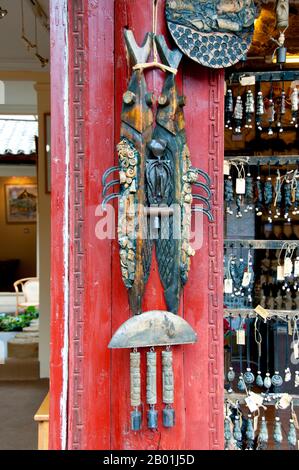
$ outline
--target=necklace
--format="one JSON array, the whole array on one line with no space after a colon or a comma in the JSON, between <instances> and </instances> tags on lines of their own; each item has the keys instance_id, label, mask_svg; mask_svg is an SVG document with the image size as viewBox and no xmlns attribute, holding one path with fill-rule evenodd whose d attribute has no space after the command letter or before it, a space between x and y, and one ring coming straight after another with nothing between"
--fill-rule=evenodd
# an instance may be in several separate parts
<instances>
[{"instance_id":1,"label":"necklace","mask_svg":"<svg viewBox=\"0 0 299 470\"><path fill-rule=\"evenodd\" d=\"M243 362L242 353L243 355L242 349L243 345L241 344L239 344L239 360L240 370L240 374L237 386L238 390L242 392L246 390L246 386L244 381L243 372L243 367L242 360ZM242 327L242 319L240 316L239 331L240 331ZM241 342L240 340L239 343Z\"/></svg>"},{"instance_id":2,"label":"necklace","mask_svg":"<svg viewBox=\"0 0 299 470\"><path fill-rule=\"evenodd\" d=\"M284 380L285 382L289 382L291 379L291 372L289 366L289 349L290 351L289 342L289 321L290 321L287 316L286 318L288 323L287 323L285 331L285 375Z\"/></svg>"},{"instance_id":3,"label":"necklace","mask_svg":"<svg viewBox=\"0 0 299 470\"><path fill-rule=\"evenodd\" d=\"M283 380L279 372L278 368L279 358L278 360L279 354L279 350L278 331L278 324L276 321L275 330L275 336L274 355L274 364L275 370L274 375L273 375L271 380L272 384L275 388L274 392L278 391L275 389L279 387L283 384Z\"/></svg>"},{"instance_id":4,"label":"necklace","mask_svg":"<svg viewBox=\"0 0 299 470\"><path fill-rule=\"evenodd\" d=\"M256 379L256 385L260 387L264 386L263 385L263 379L261 375L260 365L261 355L261 351L262 337L260 332L257 326L259 319L260 318L256 317L255 322L255 340L257 345L258 353L258 369Z\"/></svg>"},{"instance_id":5,"label":"necklace","mask_svg":"<svg viewBox=\"0 0 299 470\"><path fill-rule=\"evenodd\" d=\"M227 378L229 383L229 386L228 393L233 393L232 384L235 378L235 373L232 366L232 350L233 346L232 329L232 316L231 313L229 318L230 328L230 364L229 370L227 374Z\"/></svg>"},{"instance_id":6,"label":"necklace","mask_svg":"<svg viewBox=\"0 0 299 470\"><path fill-rule=\"evenodd\" d=\"M254 375L251 371L250 362L250 325L251 321L249 317L248 317L246 321L246 343L247 363L247 368L245 373L244 374L244 380L246 384L250 386L254 383L254 379L255 379Z\"/></svg>"},{"instance_id":7,"label":"necklace","mask_svg":"<svg viewBox=\"0 0 299 470\"><path fill-rule=\"evenodd\" d=\"M264 386L267 390L267 396L272 383L271 380L269 370L269 320L267 320L266 323L267 326L265 327L267 328L266 333L266 339L267 357L267 369L266 376L264 379Z\"/></svg>"}]
</instances>

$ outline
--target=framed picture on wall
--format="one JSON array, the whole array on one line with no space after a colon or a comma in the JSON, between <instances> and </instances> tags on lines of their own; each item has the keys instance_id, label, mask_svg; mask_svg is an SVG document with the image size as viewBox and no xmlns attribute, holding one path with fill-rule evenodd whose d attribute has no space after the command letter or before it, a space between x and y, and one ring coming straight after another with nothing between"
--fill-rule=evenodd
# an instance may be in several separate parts
<instances>
[{"instance_id":1,"label":"framed picture on wall","mask_svg":"<svg viewBox=\"0 0 299 470\"><path fill-rule=\"evenodd\" d=\"M46 182L45 180L46 193L50 193L51 191L51 117L49 113L45 114L45 155L46 159L45 163L46 171Z\"/></svg>"},{"instance_id":2,"label":"framed picture on wall","mask_svg":"<svg viewBox=\"0 0 299 470\"><path fill-rule=\"evenodd\" d=\"M32 184L16 185L11 184L7 184L5 187L5 193L6 217L7 223L21 223L25 224L30 223L35 223L37 218L37 185Z\"/></svg>"}]
</instances>

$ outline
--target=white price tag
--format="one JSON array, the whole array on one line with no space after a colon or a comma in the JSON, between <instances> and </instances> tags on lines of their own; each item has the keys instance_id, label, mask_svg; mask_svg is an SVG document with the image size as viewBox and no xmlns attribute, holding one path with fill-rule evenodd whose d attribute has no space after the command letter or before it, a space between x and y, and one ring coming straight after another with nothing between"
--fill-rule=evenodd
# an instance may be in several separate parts
<instances>
[{"instance_id":1,"label":"white price tag","mask_svg":"<svg viewBox=\"0 0 299 470\"><path fill-rule=\"evenodd\" d=\"M252 413L258 410L258 407L254 399L250 396L248 396L245 400L246 404L250 411Z\"/></svg>"},{"instance_id":2,"label":"white price tag","mask_svg":"<svg viewBox=\"0 0 299 470\"><path fill-rule=\"evenodd\" d=\"M241 195L244 194L245 194L246 187L245 178L237 178L236 181L236 193Z\"/></svg>"},{"instance_id":3,"label":"white price tag","mask_svg":"<svg viewBox=\"0 0 299 470\"><path fill-rule=\"evenodd\" d=\"M278 405L279 408L281 409L285 409L289 407L292 401L292 397L289 394L285 393L284 393L279 400Z\"/></svg>"},{"instance_id":4,"label":"white price tag","mask_svg":"<svg viewBox=\"0 0 299 470\"><path fill-rule=\"evenodd\" d=\"M230 164L228 160L224 160L224 167L223 169L224 175L229 176L230 174Z\"/></svg>"},{"instance_id":5,"label":"white price tag","mask_svg":"<svg viewBox=\"0 0 299 470\"><path fill-rule=\"evenodd\" d=\"M264 319L266 319L269 315L268 311L265 309L260 305L259 305L254 309L256 313L262 317Z\"/></svg>"},{"instance_id":6,"label":"white price tag","mask_svg":"<svg viewBox=\"0 0 299 470\"><path fill-rule=\"evenodd\" d=\"M286 277L291 276L293 269L293 264L291 259L289 258L285 258L284 263L284 268L283 266L284 273L284 277Z\"/></svg>"},{"instance_id":7,"label":"white price tag","mask_svg":"<svg viewBox=\"0 0 299 470\"><path fill-rule=\"evenodd\" d=\"M229 294L233 293L233 284L232 279L225 279L224 282L224 293Z\"/></svg>"},{"instance_id":8,"label":"white price tag","mask_svg":"<svg viewBox=\"0 0 299 470\"><path fill-rule=\"evenodd\" d=\"M294 267L294 275L295 277L299 277L299 260L295 260Z\"/></svg>"},{"instance_id":9,"label":"white price tag","mask_svg":"<svg viewBox=\"0 0 299 470\"><path fill-rule=\"evenodd\" d=\"M239 345L245 345L245 330L243 329L239 329L237 330L236 331L236 344Z\"/></svg>"},{"instance_id":10,"label":"white price tag","mask_svg":"<svg viewBox=\"0 0 299 470\"><path fill-rule=\"evenodd\" d=\"M255 85L255 76L253 75L249 75L251 76L245 76L240 78L240 82L241 86L248 86Z\"/></svg>"},{"instance_id":11,"label":"white price tag","mask_svg":"<svg viewBox=\"0 0 299 470\"><path fill-rule=\"evenodd\" d=\"M248 272L244 272L242 283L243 288L244 287L248 287L250 285L252 274Z\"/></svg>"},{"instance_id":12,"label":"white price tag","mask_svg":"<svg viewBox=\"0 0 299 470\"><path fill-rule=\"evenodd\" d=\"M277 280L279 281L283 281L284 279L284 266L279 266L281 265L277 266Z\"/></svg>"}]
</instances>

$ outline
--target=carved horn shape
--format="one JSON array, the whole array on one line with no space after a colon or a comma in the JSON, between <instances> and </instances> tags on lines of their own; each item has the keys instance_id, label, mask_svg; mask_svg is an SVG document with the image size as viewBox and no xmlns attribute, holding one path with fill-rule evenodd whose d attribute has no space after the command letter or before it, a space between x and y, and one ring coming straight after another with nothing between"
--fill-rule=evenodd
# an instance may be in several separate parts
<instances>
[{"instance_id":1,"label":"carved horn shape","mask_svg":"<svg viewBox=\"0 0 299 470\"><path fill-rule=\"evenodd\" d=\"M211 179L209 175L204 171L198 168L191 167L193 168L189 169L195 172L201 176L206 180L208 186L210 186L211 183Z\"/></svg>"},{"instance_id":2,"label":"carved horn shape","mask_svg":"<svg viewBox=\"0 0 299 470\"><path fill-rule=\"evenodd\" d=\"M208 210L212 209L211 208L211 207L210 203L208 199L201 195L196 194L192 194L192 198L196 200L198 200L202 202L207 205Z\"/></svg>"},{"instance_id":3,"label":"carved horn shape","mask_svg":"<svg viewBox=\"0 0 299 470\"><path fill-rule=\"evenodd\" d=\"M180 63L183 54L177 49L172 50L168 48L165 39L163 35L156 35L154 39L156 43L158 52L161 60L163 64L173 68L177 69Z\"/></svg>"},{"instance_id":4,"label":"carved horn shape","mask_svg":"<svg viewBox=\"0 0 299 470\"><path fill-rule=\"evenodd\" d=\"M206 191L208 197L210 198L211 196L211 191L209 187L203 183L201 182L196 182L192 184L195 185L193 186L203 189L205 191Z\"/></svg>"},{"instance_id":5,"label":"carved horn shape","mask_svg":"<svg viewBox=\"0 0 299 470\"><path fill-rule=\"evenodd\" d=\"M102 208L105 212L106 210L106 204L110 201L118 197L119 197L119 193L113 193L109 195L104 198L102 202Z\"/></svg>"},{"instance_id":6,"label":"carved horn shape","mask_svg":"<svg viewBox=\"0 0 299 470\"><path fill-rule=\"evenodd\" d=\"M143 313L132 317L121 325L114 334L109 344L108 348L132 348L158 346L185 344L192 344L197 342L197 334L189 324L181 317L170 312L157 310Z\"/></svg>"},{"instance_id":7,"label":"carved horn shape","mask_svg":"<svg viewBox=\"0 0 299 470\"><path fill-rule=\"evenodd\" d=\"M124 30L124 35L126 43L129 56L131 62L135 65L139 63L146 63L151 51L152 43L152 39L153 33L147 33L140 48L136 42L133 32L130 30Z\"/></svg>"}]
</instances>

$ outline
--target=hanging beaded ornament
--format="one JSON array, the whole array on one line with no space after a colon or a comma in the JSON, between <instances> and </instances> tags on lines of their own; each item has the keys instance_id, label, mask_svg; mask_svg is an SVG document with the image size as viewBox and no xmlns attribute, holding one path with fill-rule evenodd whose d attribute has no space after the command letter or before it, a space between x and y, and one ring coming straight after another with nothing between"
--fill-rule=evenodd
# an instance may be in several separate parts
<instances>
[{"instance_id":1,"label":"hanging beaded ornament","mask_svg":"<svg viewBox=\"0 0 299 470\"><path fill-rule=\"evenodd\" d=\"M252 450L254 447L254 432L253 421L251 415L249 414L248 416L246 428L246 437L247 441L246 446L246 450Z\"/></svg>"},{"instance_id":2,"label":"hanging beaded ornament","mask_svg":"<svg viewBox=\"0 0 299 470\"><path fill-rule=\"evenodd\" d=\"M232 427L232 423L230 418L227 414L225 417L224 424L224 434L225 446L225 450L235 450L237 449L237 445L231 428Z\"/></svg>"},{"instance_id":3,"label":"hanging beaded ornament","mask_svg":"<svg viewBox=\"0 0 299 470\"><path fill-rule=\"evenodd\" d=\"M289 424L289 429L287 437L288 442L290 449L290 450L294 450L296 448L297 444L297 437L296 428L294 422L295 421L291 418L290 417Z\"/></svg>"},{"instance_id":4,"label":"hanging beaded ornament","mask_svg":"<svg viewBox=\"0 0 299 470\"><path fill-rule=\"evenodd\" d=\"M277 449L279 449L281 444L283 440L281 424L280 418L279 417L275 417L274 431L273 436L274 441Z\"/></svg>"},{"instance_id":5,"label":"hanging beaded ornament","mask_svg":"<svg viewBox=\"0 0 299 470\"><path fill-rule=\"evenodd\" d=\"M261 420L260 431L259 430L258 441L258 450L266 450L267 448L269 436L268 435L268 431L267 422L264 416L263 416Z\"/></svg>"},{"instance_id":6,"label":"hanging beaded ornament","mask_svg":"<svg viewBox=\"0 0 299 470\"><path fill-rule=\"evenodd\" d=\"M284 382L288 382L291 381L291 373L289 365L289 360L290 350L289 339L288 324L285 329L285 369ZM288 317L286 317L287 322L289 322Z\"/></svg>"},{"instance_id":7,"label":"hanging beaded ornament","mask_svg":"<svg viewBox=\"0 0 299 470\"><path fill-rule=\"evenodd\" d=\"M249 167L245 180L245 199L246 207L243 212L247 212L253 210L254 202L254 196L253 179Z\"/></svg>"},{"instance_id":8,"label":"hanging beaded ornament","mask_svg":"<svg viewBox=\"0 0 299 470\"><path fill-rule=\"evenodd\" d=\"M252 128L252 124L254 111L254 99L253 94L251 90L248 90L246 93L245 108L245 128Z\"/></svg>"},{"instance_id":9,"label":"hanging beaded ornament","mask_svg":"<svg viewBox=\"0 0 299 470\"><path fill-rule=\"evenodd\" d=\"M291 183L289 180L285 179L284 186L283 185L284 197L284 218L287 219L288 223L291 220L289 215L290 209L292 205L292 192Z\"/></svg>"},{"instance_id":10,"label":"hanging beaded ornament","mask_svg":"<svg viewBox=\"0 0 299 470\"><path fill-rule=\"evenodd\" d=\"M263 379L261 375L261 369L260 365L261 359L261 352L262 336L257 326L260 318L256 317L255 322L255 341L257 345L258 353L258 367L256 379L256 385L260 387L263 387Z\"/></svg>"},{"instance_id":11,"label":"hanging beaded ornament","mask_svg":"<svg viewBox=\"0 0 299 470\"><path fill-rule=\"evenodd\" d=\"M298 125L297 121L298 113L298 90L296 87L292 90L291 97L291 107L292 115L291 124L295 126L297 129Z\"/></svg>"},{"instance_id":12,"label":"hanging beaded ornament","mask_svg":"<svg viewBox=\"0 0 299 470\"><path fill-rule=\"evenodd\" d=\"M235 373L233 367L231 365L227 374L227 379L229 383L229 386L228 393L232 393L233 392L232 385L235 379ZM232 364L232 357L233 343L232 324L232 316L231 314L229 318L230 330L230 363Z\"/></svg>"},{"instance_id":13,"label":"hanging beaded ornament","mask_svg":"<svg viewBox=\"0 0 299 470\"><path fill-rule=\"evenodd\" d=\"M275 120L275 111L273 97L273 85L271 81L271 86L269 100L268 120L269 124L268 133L268 135L273 135L273 131L272 126Z\"/></svg>"},{"instance_id":14,"label":"hanging beaded ornament","mask_svg":"<svg viewBox=\"0 0 299 470\"><path fill-rule=\"evenodd\" d=\"M240 451L242 448L242 434L240 424L240 420L239 416L236 416L234 420L233 432L233 436L236 442L237 447Z\"/></svg>"},{"instance_id":15,"label":"hanging beaded ornament","mask_svg":"<svg viewBox=\"0 0 299 470\"><path fill-rule=\"evenodd\" d=\"M268 211L268 222L271 223L272 223L272 212L271 207L273 200L273 190L271 177L270 166L270 162L269 165L269 173L266 181L264 185L264 202L266 207Z\"/></svg>"},{"instance_id":16,"label":"hanging beaded ornament","mask_svg":"<svg viewBox=\"0 0 299 470\"><path fill-rule=\"evenodd\" d=\"M261 216L263 212L263 196L264 194L263 189L263 185L261 180L260 171L260 163L258 162L257 168L257 172L258 172L255 185L256 185L256 196L257 194L256 203L256 214L257 216Z\"/></svg>"},{"instance_id":17,"label":"hanging beaded ornament","mask_svg":"<svg viewBox=\"0 0 299 470\"><path fill-rule=\"evenodd\" d=\"M255 379L254 375L251 370L250 363L250 326L251 322L250 318L247 318L246 323L246 345L247 363L247 367L246 371L243 375L245 383L249 386L253 384Z\"/></svg>"},{"instance_id":18,"label":"hanging beaded ornament","mask_svg":"<svg viewBox=\"0 0 299 470\"><path fill-rule=\"evenodd\" d=\"M277 169L277 174L275 182L274 195L274 203L275 211L274 218L277 219L281 214L281 210L280 208L282 200L281 183L281 178L279 169Z\"/></svg>"},{"instance_id":19,"label":"hanging beaded ornament","mask_svg":"<svg viewBox=\"0 0 299 470\"><path fill-rule=\"evenodd\" d=\"M242 99L240 95L238 95L236 101L233 115L235 124L235 132L236 134L240 134L241 133L241 129L243 116L243 106Z\"/></svg>"},{"instance_id":20,"label":"hanging beaded ornament","mask_svg":"<svg viewBox=\"0 0 299 470\"><path fill-rule=\"evenodd\" d=\"M260 88L260 84L259 82L258 87L259 89L257 95L256 117L256 124L259 131L262 131L262 122L263 116L265 112L264 105L264 100L262 92Z\"/></svg>"},{"instance_id":21,"label":"hanging beaded ornament","mask_svg":"<svg viewBox=\"0 0 299 470\"><path fill-rule=\"evenodd\" d=\"M266 358L267 362L267 370L266 375L264 379L264 386L267 390L267 400L268 398L269 390L272 384L269 369L269 320L267 320L266 331L266 338L267 356Z\"/></svg>"},{"instance_id":22,"label":"hanging beaded ornament","mask_svg":"<svg viewBox=\"0 0 299 470\"><path fill-rule=\"evenodd\" d=\"M279 350L278 331L278 326L276 322L275 329L275 338L274 357L274 364L275 370L274 375L273 375L271 380L272 384L275 388L275 392L277 392L277 390L276 389L280 387L283 383L283 379L279 373L278 367L279 365Z\"/></svg>"},{"instance_id":23,"label":"hanging beaded ornament","mask_svg":"<svg viewBox=\"0 0 299 470\"><path fill-rule=\"evenodd\" d=\"M229 177L224 181L224 196L226 204L226 212L229 214L233 214L233 212L231 208L231 204L234 200L233 182L231 176L227 176Z\"/></svg>"},{"instance_id":24,"label":"hanging beaded ornament","mask_svg":"<svg viewBox=\"0 0 299 470\"><path fill-rule=\"evenodd\" d=\"M230 130L232 129L233 109L233 97L232 90L230 89L228 89L226 94L225 101L225 127L229 129Z\"/></svg>"},{"instance_id":25,"label":"hanging beaded ornament","mask_svg":"<svg viewBox=\"0 0 299 470\"><path fill-rule=\"evenodd\" d=\"M286 112L286 96L284 88L284 82L283 84L283 88L281 93L280 102L280 110L279 117L277 121L277 126L281 134L283 131L283 119Z\"/></svg>"}]
</instances>

